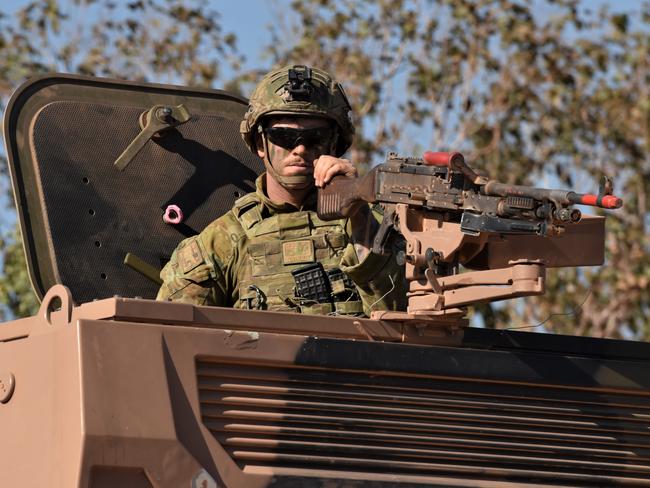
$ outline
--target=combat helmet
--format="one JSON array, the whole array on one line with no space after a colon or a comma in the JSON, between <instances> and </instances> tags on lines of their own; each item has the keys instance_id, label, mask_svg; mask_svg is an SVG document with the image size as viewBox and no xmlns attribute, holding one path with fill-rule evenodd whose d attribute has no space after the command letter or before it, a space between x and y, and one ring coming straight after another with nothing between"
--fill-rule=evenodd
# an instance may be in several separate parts
<instances>
[{"instance_id":1,"label":"combat helmet","mask_svg":"<svg viewBox=\"0 0 650 488\"><path fill-rule=\"evenodd\" d=\"M299 115L327 117L338 125L338 137L334 156L341 157L351 145L354 133L354 129L350 117L351 106L341 85L335 81L331 75L322 70L301 65L294 65L284 67L269 73L258 84L249 101L248 109L240 126L240 130L242 137L252 152L256 155L255 135L262 119L269 115Z\"/></svg>"}]
</instances>

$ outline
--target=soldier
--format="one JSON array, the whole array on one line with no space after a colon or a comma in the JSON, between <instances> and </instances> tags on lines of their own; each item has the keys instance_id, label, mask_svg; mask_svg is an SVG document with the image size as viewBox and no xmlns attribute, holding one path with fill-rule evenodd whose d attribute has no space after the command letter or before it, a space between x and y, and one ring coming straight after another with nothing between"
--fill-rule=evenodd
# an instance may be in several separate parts
<instances>
[{"instance_id":1,"label":"soldier","mask_svg":"<svg viewBox=\"0 0 650 488\"><path fill-rule=\"evenodd\" d=\"M366 315L375 310L395 310L405 308L405 284L403 272L393 257L376 255L370 251L372 240L378 227L378 212L363 205L349 220L323 221L315 214L317 188L326 185L336 174L357 178L357 169L350 161L340 158L351 145L354 132L349 113L351 108L342 87L325 71L304 66L291 66L274 71L265 76L254 91L241 126L241 135L252 152L263 159L266 170L256 181L256 191L237 200L231 211L214 221L199 234L180 243L161 273L164 282L156 298L196 304L308 313Z\"/></svg>"}]
</instances>

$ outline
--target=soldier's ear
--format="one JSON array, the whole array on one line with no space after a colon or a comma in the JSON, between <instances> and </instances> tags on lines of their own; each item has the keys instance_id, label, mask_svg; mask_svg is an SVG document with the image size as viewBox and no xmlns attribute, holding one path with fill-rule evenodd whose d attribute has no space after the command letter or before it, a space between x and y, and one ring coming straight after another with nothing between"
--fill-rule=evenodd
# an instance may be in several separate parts
<instances>
[{"instance_id":1,"label":"soldier's ear","mask_svg":"<svg viewBox=\"0 0 650 488\"><path fill-rule=\"evenodd\" d=\"M258 156L263 159L264 159L265 155L265 153L262 133L256 131L255 136L255 143L257 151Z\"/></svg>"}]
</instances>

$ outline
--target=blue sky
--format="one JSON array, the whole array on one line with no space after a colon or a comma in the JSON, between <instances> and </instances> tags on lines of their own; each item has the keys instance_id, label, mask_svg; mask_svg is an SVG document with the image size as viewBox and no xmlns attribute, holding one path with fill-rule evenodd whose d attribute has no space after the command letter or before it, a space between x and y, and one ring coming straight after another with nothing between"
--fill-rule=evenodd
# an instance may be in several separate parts
<instances>
[{"instance_id":1,"label":"blue sky","mask_svg":"<svg viewBox=\"0 0 650 488\"><path fill-rule=\"evenodd\" d=\"M258 57L262 46L266 45L270 39L268 31L277 5L289 2L254 0L245 0L243 1L236 1L210 2L221 11L223 28L234 32L237 36L240 51L246 55L246 67L255 68L259 63Z\"/></svg>"}]
</instances>

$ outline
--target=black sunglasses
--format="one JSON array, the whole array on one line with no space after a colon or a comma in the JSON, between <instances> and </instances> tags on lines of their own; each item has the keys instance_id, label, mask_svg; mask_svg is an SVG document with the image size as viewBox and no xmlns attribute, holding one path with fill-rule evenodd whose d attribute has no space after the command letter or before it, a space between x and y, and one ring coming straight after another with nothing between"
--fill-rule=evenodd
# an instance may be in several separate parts
<instances>
[{"instance_id":1,"label":"black sunglasses","mask_svg":"<svg viewBox=\"0 0 650 488\"><path fill-rule=\"evenodd\" d=\"M308 129L300 129L284 127L270 127L264 129L269 141L276 145L286 149L292 149L301 145L314 148L319 146L323 147L331 143L333 135L333 131L331 127L320 127Z\"/></svg>"}]
</instances>

